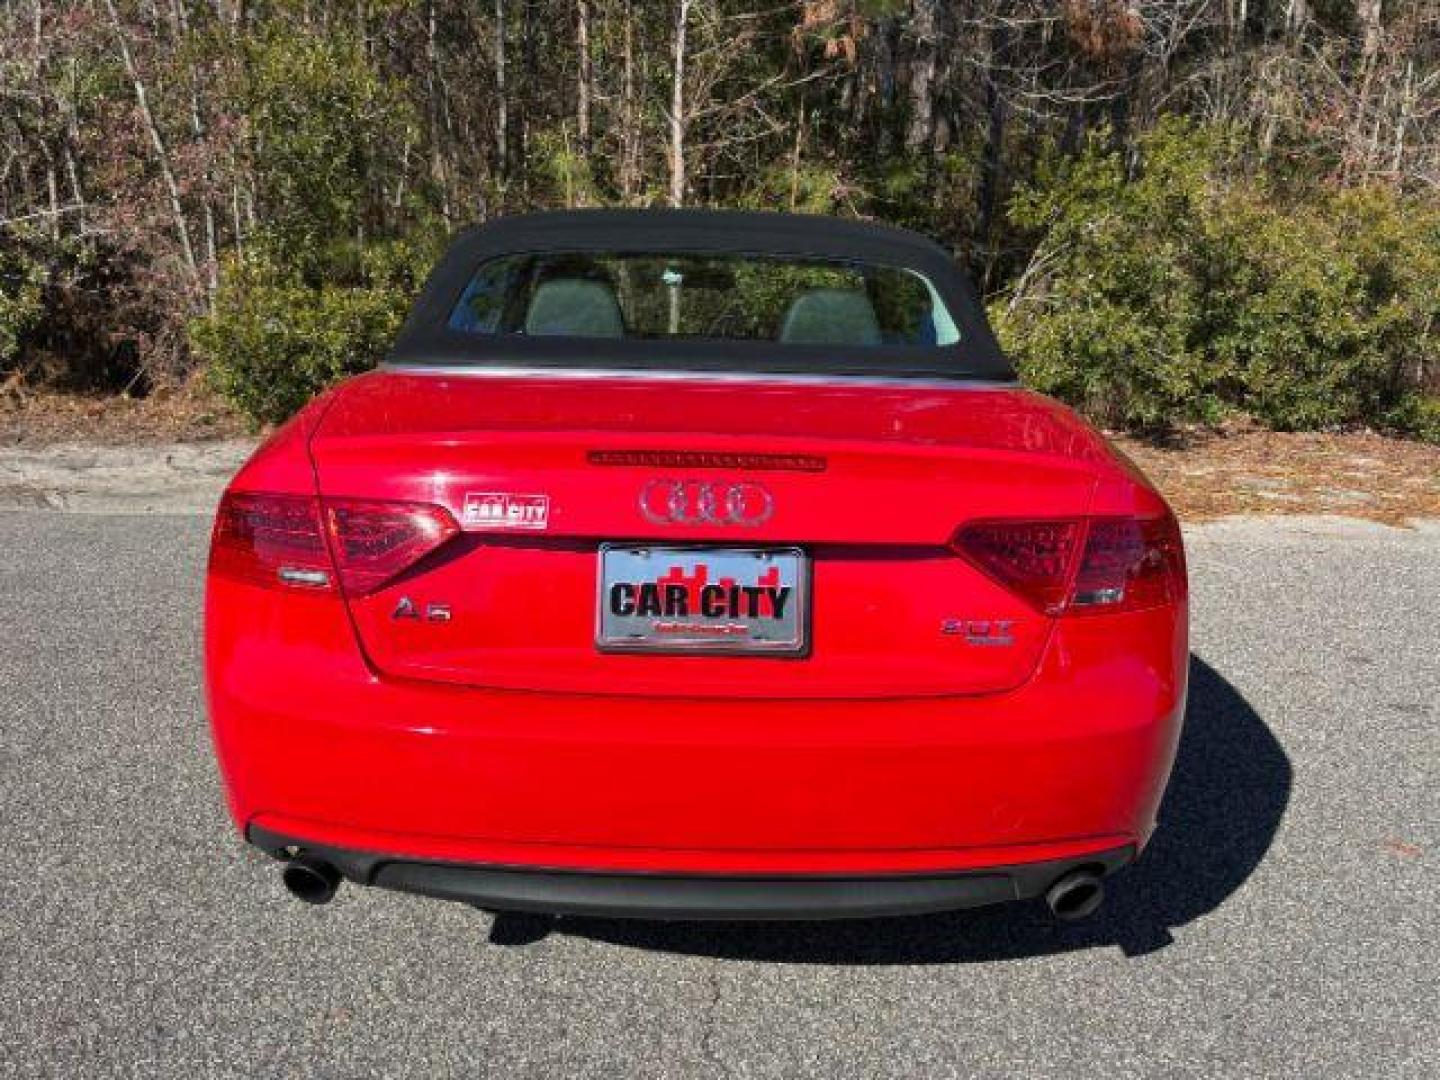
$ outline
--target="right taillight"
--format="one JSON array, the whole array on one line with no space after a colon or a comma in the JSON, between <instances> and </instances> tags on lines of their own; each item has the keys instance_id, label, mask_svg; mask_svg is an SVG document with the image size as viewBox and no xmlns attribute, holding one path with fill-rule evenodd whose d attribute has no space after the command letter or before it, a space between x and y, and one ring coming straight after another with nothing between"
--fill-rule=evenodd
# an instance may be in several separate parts
<instances>
[{"instance_id":1,"label":"right taillight","mask_svg":"<svg viewBox=\"0 0 1440 1080\"><path fill-rule=\"evenodd\" d=\"M974 522L962 528L955 537L953 548L978 568L1047 615L1113 613L1145 609L1183 599L1186 593L1186 571L1180 531L1172 514L1149 518L1111 517L1045 520L995 520Z\"/></svg>"},{"instance_id":2,"label":"right taillight","mask_svg":"<svg viewBox=\"0 0 1440 1080\"><path fill-rule=\"evenodd\" d=\"M1075 520L999 520L974 522L961 529L955 540L955 549L987 574L1046 614L1057 615L1063 611L1076 555L1083 532L1083 522Z\"/></svg>"},{"instance_id":3,"label":"right taillight","mask_svg":"<svg viewBox=\"0 0 1440 1080\"><path fill-rule=\"evenodd\" d=\"M1095 614L1139 610L1182 600L1186 592L1186 569L1179 525L1171 514L1156 518L1095 518L1089 522L1083 554L1070 592L1069 611L1074 614Z\"/></svg>"}]
</instances>

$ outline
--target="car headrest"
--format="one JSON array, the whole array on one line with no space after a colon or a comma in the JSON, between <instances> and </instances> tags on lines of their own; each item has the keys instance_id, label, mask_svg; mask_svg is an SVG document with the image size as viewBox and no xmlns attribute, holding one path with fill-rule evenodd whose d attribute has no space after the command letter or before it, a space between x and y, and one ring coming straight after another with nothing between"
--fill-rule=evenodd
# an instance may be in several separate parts
<instances>
[{"instance_id":1,"label":"car headrest","mask_svg":"<svg viewBox=\"0 0 1440 1080\"><path fill-rule=\"evenodd\" d=\"M553 335L604 338L619 338L624 336L624 327L621 311L613 290L603 282L577 278L556 278L541 283L536 290L526 313L525 333L537 336Z\"/></svg>"},{"instance_id":2,"label":"car headrest","mask_svg":"<svg viewBox=\"0 0 1440 1080\"><path fill-rule=\"evenodd\" d=\"M861 291L830 288L808 290L793 301L782 322L780 333L780 342L795 344L849 345L876 345L881 343L881 334L874 308L866 295Z\"/></svg>"}]
</instances>

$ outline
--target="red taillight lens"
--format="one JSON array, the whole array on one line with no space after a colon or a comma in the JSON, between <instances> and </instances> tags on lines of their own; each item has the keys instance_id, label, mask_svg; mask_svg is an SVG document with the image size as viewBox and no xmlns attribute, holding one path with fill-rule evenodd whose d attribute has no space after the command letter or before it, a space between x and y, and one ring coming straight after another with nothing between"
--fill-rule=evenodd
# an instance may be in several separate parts
<instances>
[{"instance_id":1,"label":"red taillight lens","mask_svg":"<svg viewBox=\"0 0 1440 1080\"><path fill-rule=\"evenodd\" d=\"M268 587L292 587L325 591L333 588L333 577L315 500L307 496L240 492L227 492L220 503L212 536L210 567L212 573Z\"/></svg>"},{"instance_id":2,"label":"red taillight lens","mask_svg":"<svg viewBox=\"0 0 1440 1080\"><path fill-rule=\"evenodd\" d=\"M998 521L976 522L964 527L956 537L955 545L959 552L982 570L1046 614L1057 615L1063 610L1072 569L1081 534L1081 523L1073 520L1051 521Z\"/></svg>"},{"instance_id":3,"label":"red taillight lens","mask_svg":"<svg viewBox=\"0 0 1440 1080\"><path fill-rule=\"evenodd\" d=\"M1169 514L1161 518L1147 519L1121 518L1097 518L1090 522L1084 552L1071 594L1070 609L1073 614L1099 613L1138 610L1174 602L1184 598L1187 584L1182 540L1177 521Z\"/></svg>"},{"instance_id":4,"label":"red taillight lens","mask_svg":"<svg viewBox=\"0 0 1440 1080\"><path fill-rule=\"evenodd\" d=\"M461 530L453 517L444 508L429 504L340 499L325 499L324 506L333 552L345 593L350 596L362 596L375 591L447 542Z\"/></svg>"},{"instance_id":5,"label":"red taillight lens","mask_svg":"<svg viewBox=\"0 0 1440 1080\"><path fill-rule=\"evenodd\" d=\"M347 595L360 596L373 592L451 539L460 531L453 517L442 507L426 504L364 500L324 500L324 523L330 542L328 551L320 507L313 497L287 494L228 492L221 501L213 531L210 568L216 574L264 586L333 591L337 575Z\"/></svg>"},{"instance_id":6,"label":"red taillight lens","mask_svg":"<svg viewBox=\"0 0 1440 1080\"><path fill-rule=\"evenodd\" d=\"M954 542L955 549L976 566L1047 615L1112 613L1137 610L1178 601L1186 596L1186 569L1180 532L1176 520L1169 514L1156 518L1096 518L1085 520L1019 521L983 521L962 527Z\"/></svg>"}]
</instances>

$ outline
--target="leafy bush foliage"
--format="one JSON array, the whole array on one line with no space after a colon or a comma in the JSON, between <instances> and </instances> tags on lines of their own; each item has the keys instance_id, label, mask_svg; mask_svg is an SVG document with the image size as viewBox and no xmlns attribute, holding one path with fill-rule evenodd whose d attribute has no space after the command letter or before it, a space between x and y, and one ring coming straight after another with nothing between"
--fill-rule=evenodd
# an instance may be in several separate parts
<instances>
[{"instance_id":1,"label":"leafy bush foliage","mask_svg":"<svg viewBox=\"0 0 1440 1080\"><path fill-rule=\"evenodd\" d=\"M229 95L236 109L247 116L251 129L251 169L268 180L259 193L268 237L284 244L288 258L310 262L338 238L357 238L375 231L373 204L379 192L401 190L398 163L415 140L418 121L399 84L381 75L366 60L363 44L347 28L337 27L316 35L300 35L274 30L246 41L246 63Z\"/></svg>"},{"instance_id":2,"label":"leafy bush foliage","mask_svg":"<svg viewBox=\"0 0 1440 1080\"><path fill-rule=\"evenodd\" d=\"M330 383L375 366L392 341L420 281L438 252L438 229L422 195L403 184L397 167L416 138L417 120L400 87L369 65L360 40L342 26L316 36L264 32L246 40L246 62L228 93L249 119L254 172L269 180L259 193L267 227L240 252L223 260L210 314L191 320L188 337L216 389L256 423L279 423ZM387 200L394 220L380 221L372 212L378 193L394 190Z\"/></svg>"},{"instance_id":3,"label":"leafy bush foliage","mask_svg":"<svg viewBox=\"0 0 1440 1080\"><path fill-rule=\"evenodd\" d=\"M528 0L524 3L429 2L45 3L0 4L0 378L142 394L217 356L216 382L257 419L277 417L308 388L369 361L414 283L412 270L380 265L427 246L430 231L548 206L687 204L828 212L908 225L948 245L998 300L995 320L1034 384L1073 400L1106 423L1149 429L1241 411L1286 428L1368 423L1421 434L1436 430L1436 222L1440 212L1440 110L1428 106L1440 74L1436 2L1251 4L1241 20L1224 4L1161 4L807 0L803 3ZM1229 127L1163 120L1168 113Z\"/></svg>"},{"instance_id":4,"label":"leafy bush foliage","mask_svg":"<svg viewBox=\"0 0 1440 1080\"><path fill-rule=\"evenodd\" d=\"M0 370L4 369L17 357L23 336L38 320L42 313L41 295L42 267L32 260L17 246L0 245Z\"/></svg>"},{"instance_id":5,"label":"leafy bush foliage","mask_svg":"<svg viewBox=\"0 0 1440 1080\"><path fill-rule=\"evenodd\" d=\"M1039 237L1031 265L991 310L997 329L1030 384L1068 400L1109 426L1156 430L1187 420L1209 421L1240 410L1280 429L1311 429L1362 423L1434 436L1435 401L1421 396L1440 348L1440 209L1381 189L1311 191L1294 204L1238 168L1239 140L1226 131L1169 120L1140 140L1138 174L1129 179L1118 156L1094 147L1074 160L1053 160L1009 208L1013 223Z\"/></svg>"},{"instance_id":6,"label":"leafy bush foliage","mask_svg":"<svg viewBox=\"0 0 1440 1080\"><path fill-rule=\"evenodd\" d=\"M431 245L374 244L356 254L350 277L314 283L271 255L257 252L227 262L212 314L191 323L191 344L206 362L212 385L256 423L276 423L289 416L320 390L342 378L374 367L394 338L416 288L418 275L429 262Z\"/></svg>"}]
</instances>

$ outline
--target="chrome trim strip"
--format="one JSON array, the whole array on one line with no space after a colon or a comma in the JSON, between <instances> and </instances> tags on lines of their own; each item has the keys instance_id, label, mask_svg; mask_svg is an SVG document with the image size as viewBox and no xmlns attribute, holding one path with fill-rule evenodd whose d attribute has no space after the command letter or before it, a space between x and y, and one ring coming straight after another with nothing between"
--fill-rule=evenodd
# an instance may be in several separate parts
<instances>
[{"instance_id":1,"label":"chrome trim strip","mask_svg":"<svg viewBox=\"0 0 1440 1080\"><path fill-rule=\"evenodd\" d=\"M813 375L803 373L719 371L661 369L430 365L383 362L378 366L379 370L408 374L498 378L527 378L532 377L579 380L628 379L651 381L696 381L726 383L776 383L800 385L853 386L917 389L988 389L1001 390L1022 388L1018 380L999 380L933 377Z\"/></svg>"}]
</instances>

